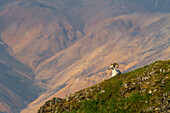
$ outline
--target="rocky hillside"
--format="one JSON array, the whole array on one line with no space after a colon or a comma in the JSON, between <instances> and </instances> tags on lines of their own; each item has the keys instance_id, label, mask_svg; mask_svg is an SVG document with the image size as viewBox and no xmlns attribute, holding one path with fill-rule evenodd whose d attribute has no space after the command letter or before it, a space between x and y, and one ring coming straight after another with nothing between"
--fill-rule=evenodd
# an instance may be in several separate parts
<instances>
[{"instance_id":1,"label":"rocky hillside","mask_svg":"<svg viewBox=\"0 0 170 113\"><path fill-rule=\"evenodd\" d=\"M45 101L50 99L55 96L64 97L69 94L103 81L105 79L109 78L111 72L105 71L105 70L108 65L113 62L118 62L120 65L120 70L126 72L137 68L155 61L156 60L165 60L170 58L170 43L169 39L170 35L169 28L170 30L170 18L169 1L167 0L162 1L158 0L108 0L32 0L0 0L0 32L1 42L5 44L6 48L2 48L7 54L3 53L5 52L0 53L0 58L2 54L6 57L10 56L21 65L29 70L20 69L21 73L27 73L28 80L31 80L31 84L38 84L41 88L45 88L46 92L41 94L37 93L38 98L28 105L28 109L22 110L22 113L34 113ZM7 101L4 97L4 101L3 105L8 105ZM14 68L18 63L14 62ZM5 63L10 65L11 62ZM23 108L21 105L19 109Z\"/></svg>"},{"instance_id":2,"label":"rocky hillside","mask_svg":"<svg viewBox=\"0 0 170 113\"><path fill-rule=\"evenodd\" d=\"M133 112L161 112L168 113L170 108L170 60L166 60L168 61L157 61L151 65L147 65L143 67L130 72L118 75L112 78L90 87L82 90L70 95L63 99L54 97L52 100L48 100L38 111L38 113L48 113L69 112L73 113L77 112L80 113L84 112L88 113L93 112L128 112L126 113Z\"/></svg>"}]
</instances>

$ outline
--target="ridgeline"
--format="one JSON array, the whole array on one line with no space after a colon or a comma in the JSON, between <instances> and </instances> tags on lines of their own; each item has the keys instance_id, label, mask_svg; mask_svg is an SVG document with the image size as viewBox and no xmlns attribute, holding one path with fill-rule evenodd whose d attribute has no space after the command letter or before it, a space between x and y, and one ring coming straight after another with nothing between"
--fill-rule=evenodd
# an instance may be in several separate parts
<instances>
[{"instance_id":1,"label":"ridgeline","mask_svg":"<svg viewBox=\"0 0 170 113\"><path fill-rule=\"evenodd\" d=\"M82 90L71 95L64 99L54 97L53 99L46 102L38 111L38 113L58 113L62 112L79 113L107 113L105 112L113 113L124 112L122 113L150 112L154 112L152 113L159 112L170 112L170 86L170 72L170 60L166 60L168 61L157 61L151 65L147 65L143 67L130 72L118 75L112 78L90 87Z\"/></svg>"}]
</instances>

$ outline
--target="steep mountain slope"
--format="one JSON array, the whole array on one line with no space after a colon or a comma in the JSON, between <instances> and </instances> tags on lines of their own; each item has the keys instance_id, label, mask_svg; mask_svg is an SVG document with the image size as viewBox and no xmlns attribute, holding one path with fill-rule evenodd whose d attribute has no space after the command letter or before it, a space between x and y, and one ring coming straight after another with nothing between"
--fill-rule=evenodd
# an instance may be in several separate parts
<instances>
[{"instance_id":1,"label":"steep mountain slope","mask_svg":"<svg viewBox=\"0 0 170 113\"><path fill-rule=\"evenodd\" d=\"M80 23L80 20L76 19L68 14L64 14L67 13L58 8L51 8L45 5L38 3L35 1L19 1L19 0L11 4L11 5L8 9L8 7L1 12L0 15L1 24L4 25L4 26L1 33L2 40L10 47L10 54L24 63L28 65L32 68L34 68L42 61L50 57L69 46L73 43L82 35L81 31L82 27Z\"/></svg>"},{"instance_id":2,"label":"steep mountain slope","mask_svg":"<svg viewBox=\"0 0 170 113\"><path fill-rule=\"evenodd\" d=\"M157 61L154 63L130 72L118 75L110 79L104 81L100 83L72 94L66 98L64 99L54 97L53 99L46 102L38 111L38 113L64 112L78 113L87 112L97 112L101 113L106 112L128 112L126 113L133 112L169 112L170 96L170 87L169 89L170 81L170 60L166 60L168 61Z\"/></svg>"},{"instance_id":3,"label":"steep mountain slope","mask_svg":"<svg viewBox=\"0 0 170 113\"><path fill-rule=\"evenodd\" d=\"M6 113L4 112L13 113L18 113L19 111L27 106L27 104L34 100L36 98L37 98L41 90L38 86L34 84L33 79L34 81L34 76L30 68L22 64L9 55L5 50L5 49L7 46L1 39L0 42L0 112Z\"/></svg>"},{"instance_id":4,"label":"steep mountain slope","mask_svg":"<svg viewBox=\"0 0 170 113\"><path fill-rule=\"evenodd\" d=\"M143 1L139 0L130 0L133 1L139 5L140 5L145 8L153 12L158 12L156 11L161 12L170 12L170 6L169 8L170 1L168 0L162 0L164 1L158 0L148 0L150 1L146 0L141 0Z\"/></svg>"},{"instance_id":5,"label":"steep mountain slope","mask_svg":"<svg viewBox=\"0 0 170 113\"><path fill-rule=\"evenodd\" d=\"M54 95L62 97L83 88L87 87L104 79L108 78L110 74L104 72L106 68L111 62L115 61L120 63L120 67L121 71L128 71L141 66L145 64L149 64L155 60L164 59L168 59L170 51L169 45L169 37L170 35L168 31L169 23L169 15L157 15L145 14L141 15L133 14L132 15L119 17L115 17L106 21L109 23L103 23L103 27L96 26L98 29L88 36L88 35L72 46L61 52L57 54L41 64L37 68L39 73L37 77L44 79L43 82L49 84L52 90L49 90L30 105L30 107L37 106L42 100L46 100L50 97ZM125 28L129 21L131 21L133 25L131 28L127 29ZM71 65L67 68L60 70L65 65ZM78 61L71 64L75 59ZM116 26L122 27L118 29ZM115 36L116 32L119 35ZM83 58L80 57L82 53ZM112 29L109 28L114 28L114 32ZM88 53L83 53L82 51L86 52ZM79 60L77 59L82 58Z\"/></svg>"},{"instance_id":6,"label":"steep mountain slope","mask_svg":"<svg viewBox=\"0 0 170 113\"><path fill-rule=\"evenodd\" d=\"M3 0L0 3L0 34L4 43L8 44L7 50L9 54L33 70L34 77L34 82L40 86L47 89L47 92L43 94L28 107L25 111L26 113L33 112L47 99L54 95L62 97L69 94L99 82L109 77L111 72L105 72L105 68L112 62L119 62L122 71L128 71L150 63L156 60L168 59L170 54L170 46L169 48L170 36L169 32L170 24L169 5L168 1L159 2L159 0L142 1L134 0L106 0L108 1L99 0L23 0L7 1Z\"/></svg>"}]
</instances>

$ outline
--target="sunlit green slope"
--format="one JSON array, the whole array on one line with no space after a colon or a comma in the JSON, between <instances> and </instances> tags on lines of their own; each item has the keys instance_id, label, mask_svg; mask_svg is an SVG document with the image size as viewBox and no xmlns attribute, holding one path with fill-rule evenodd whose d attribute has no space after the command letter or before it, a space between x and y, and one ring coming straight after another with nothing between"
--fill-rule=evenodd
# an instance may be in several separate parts
<instances>
[{"instance_id":1,"label":"sunlit green slope","mask_svg":"<svg viewBox=\"0 0 170 113\"><path fill-rule=\"evenodd\" d=\"M83 113L102 113L106 112L115 113L121 112L125 113L142 112L168 112L170 101L170 86L170 72L170 60L166 60L168 61L156 61L155 63L151 64L130 72L119 75L88 88L75 93L76 94L71 94L71 95L64 99L56 98L55 97L51 100L47 101L39 110L38 113L56 113L60 112Z\"/></svg>"}]
</instances>

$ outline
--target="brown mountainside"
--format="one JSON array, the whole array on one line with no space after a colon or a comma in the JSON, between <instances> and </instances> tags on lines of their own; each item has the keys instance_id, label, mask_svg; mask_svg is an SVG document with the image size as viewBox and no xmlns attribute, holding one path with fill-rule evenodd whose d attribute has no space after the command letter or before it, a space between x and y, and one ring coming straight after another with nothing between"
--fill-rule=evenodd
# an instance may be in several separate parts
<instances>
[{"instance_id":1,"label":"brown mountainside","mask_svg":"<svg viewBox=\"0 0 170 113\"><path fill-rule=\"evenodd\" d=\"M30 68L35 76L32 77L34 83L46 89L46 92L42 94L28 106L29 107L21 112L26 113L34 113L44 101L55 96L63 97L78 90L89 86L108 78L110 76L110 72L106 71L106 67L113 62L119 62L121 71L128 71L133 69L150 63L156 60L164 60L170 58L170 16L169 12L168 1L161 2L153 0L147 1L145 0L141 2L136 0L108 0L106 1L100 0L32 0L28 1L24 0L8 1L2 0L0 3L0 34L3 42L7 44L7 50L9 54ZM8 106L8 103L3 104Z\"/></svg>"},{"instance_id":2,"label":"brown mountainside","mask_svg":"<svg viewBox=\"0 0 170 113\"><path fill-rule=\"evenodd\" d=\"M9 55L5 50L5 48L8 46L4 44L0 38L0 40L0 81L0 112L16 113L20 112L21 108L25 108L27 105L29 103L38 97L38 95L42 89L41 88L34 84L34 75L30 68L29 67L22 64L18 61Z\"/></svg>"},{"instance_id":3,"label":"brown mountainside","mask_svg":"<svg viewBox=\"0 0 170 113\"><path fill-rule=\"evenodd\" d=\"M53 89L49 90L41 97L34 102L39 102L44 99L50 96L54 97L53 93L58 92L54 95L62 97L79 89L89 86L105 79L109 76L109 72L106 72L106 68L112 61L116 61L120 63L121 71L127 71L141 66L145 64L149 64L155 60L162 59L168 59L170 51L169 46L169 38L168 30L163 32L154 32L156 33L150 32L148 28L154 22L150 19L149 21L150 15L142 15L147 17L144 19L148 18L148 22L150 21L149 25L142 25L142 22L140 27L136 26L128 30L122 31L126 33L119 34L120 36L118 37L111 33L99 27L99 31L93 32L89 37L85 37L68 48L59 53L48 60L39 65L38 69L39 75L35 76L43 79L42 83L49 84ZM86 50L90 51L80 59L78 58L81 56L73 56L77 54L81 55L82 50ZM99 42L109 36L110 34L110 39L108 39L108 43L106 40L105 45ZM72 65L67 68L60 70L64 65ZM136 29L140 29L141 31L135 35L134 33ZM68 61L73 61L77 58L76 62L72 64ZM163 34L165 35L162 37L152 38L160 35ZM137 17L135 14L136 20L141 19L141 16ZM158 21L165 16L161 17L159 15ZM157 29L154 25L151 29ZM165 26L169 24L163 21L167 24L161 25ZM129 18L134 17L131 14ZM71 51L75 51L74 55ZM142 35L142 32L147 33ZM111 38L116 38L112 41ZM78 51L78 48L83 49ZM59 63L53 63L57 61ZM127 19L127 15L125 18ZM59 91L57 90L62 89ZM94 44L97 43L97 45ZM152 19L155 17L151 18ZM170 19L166 20L167 21ZM121 42L120 40L121 37Z\"/></svg>"}]
</instances>

